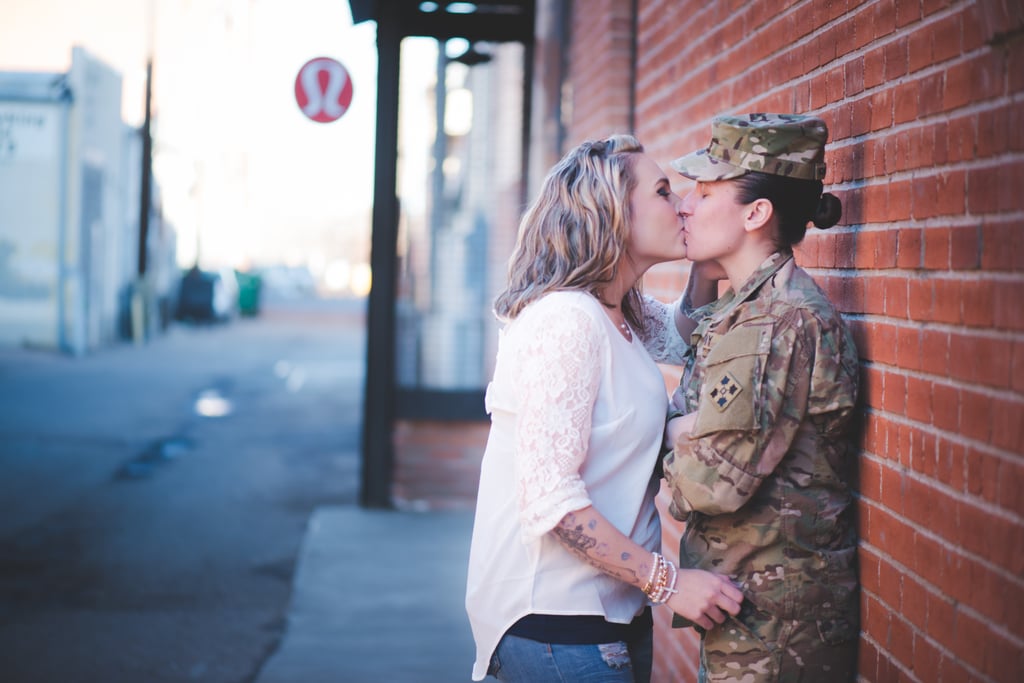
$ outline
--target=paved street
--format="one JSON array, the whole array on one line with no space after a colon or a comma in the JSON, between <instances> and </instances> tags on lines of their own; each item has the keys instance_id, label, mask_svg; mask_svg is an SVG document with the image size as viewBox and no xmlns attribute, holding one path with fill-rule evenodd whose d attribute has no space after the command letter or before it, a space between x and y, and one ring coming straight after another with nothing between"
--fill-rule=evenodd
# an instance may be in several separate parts
<instances>
[{"instance_id":1,"label":"paved street","mask_svg":"<svg viewBox=\"0 0 1024 683\"><path fill-rule=\"evenodd\" d=\"M358 483L358 444L364 351L362 304L311 302L214 327L177 326L140 348L123 343L79 359L35 350L0 350L0 680L10 683L60 682L151 683L194 681L237 683L254 680L284 635L296 563L309 518L321 506L354 507Z\"/></svg>"}]
</instances>

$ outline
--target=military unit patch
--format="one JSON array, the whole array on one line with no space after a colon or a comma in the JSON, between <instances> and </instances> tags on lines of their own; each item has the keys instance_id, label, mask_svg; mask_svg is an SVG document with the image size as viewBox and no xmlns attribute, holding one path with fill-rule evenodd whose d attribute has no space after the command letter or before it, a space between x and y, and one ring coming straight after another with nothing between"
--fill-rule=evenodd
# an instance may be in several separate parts
<instances>
[{"instance_id":1,"label":"military unit patch","mask_svg":"<svg viewBox=\"0 0 1024 683\"><path fill-rule=\"evenodd\" d=\"M719 411L724 411L739 394L743 391L743 387L730 372L725 372L720 379L715 382L708 385L708 395L713 404L717 407Z\"/></svg>"}]
</instances>

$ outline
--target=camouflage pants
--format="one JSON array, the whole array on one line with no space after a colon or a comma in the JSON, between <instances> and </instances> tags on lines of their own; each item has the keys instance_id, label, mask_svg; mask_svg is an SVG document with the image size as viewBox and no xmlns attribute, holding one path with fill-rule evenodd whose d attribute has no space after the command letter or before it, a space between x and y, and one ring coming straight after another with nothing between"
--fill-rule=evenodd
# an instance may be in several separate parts
<instances>
[{"instance_id":1,"label":"camouflage pants","mask_svg":"<svg viewBox=\"0 0 1024 683\"><path fill-rule=\"evenodd\" d=\"M736 618L732 618L702 635L700 683L847 683L853 681L856 673L857 627L844 621L800 621L779 619L758 611L746 609Z\"/></svg>"}]
</instances>

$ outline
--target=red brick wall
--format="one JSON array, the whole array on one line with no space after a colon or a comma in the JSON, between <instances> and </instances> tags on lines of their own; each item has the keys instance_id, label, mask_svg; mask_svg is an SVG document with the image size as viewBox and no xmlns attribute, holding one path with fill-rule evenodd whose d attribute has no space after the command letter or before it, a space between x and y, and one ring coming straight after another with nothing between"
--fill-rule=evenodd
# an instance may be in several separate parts
<instances>
[{"instance_id":1,"label":"red brick wall","mask_svg":"<svg viewBox=\"0 0 1024 683\"><path fill-rule=\"evenodd\" d=\"M811 230L797 257L825 288L854 328L863 363L864 429L857 481L863 616L859 663L860 681L1018 681L1024 668L1024 209L1024 9L1020 0L724 1L639 0L636 108L637 133L659 164L705 144L713 115L754 111L809 112L824 116L831 129L826 185L844 202L844 220L829 232ZM570 65L574 110L567 143L621 129L628 92L629 0L575 1ZM695 681L695 642L690 634L668 631L664 612L658 615L656 681ZM677 264L652 270L645 285L666 299L676 297L686 272ZM677 547L679 527L667 526L665 548ZM667 382L676 383L676 369L666 368Z\"/></svg>"},{"instance_id":2,"label":"red brick wall","mask_svg":"<svg viewBox=\"0 0 1024 683\"><path fill-rule=\"evenodd\" d=\"M419 511L449 509L471 509L475 503L479 479L480 463L489 430L489 422L463 421L398 420L394 426L393 439L395 458L392 485L392 498L396 508Z\"/></svg>"},{"instance_id":3,"label":"red brick wall","mask_svg":"<svg viewBox=\"0 0 1024 683\"><path fill-rule=\"evenodd\" d=\"M602 138L614 133L630 133L630 97L632 70L632 0L587 0L570 3L572 25L569 52L569 110L565 112L566 126L566 146L571 147L588 138Z\"/></svg>"}]
</instances>

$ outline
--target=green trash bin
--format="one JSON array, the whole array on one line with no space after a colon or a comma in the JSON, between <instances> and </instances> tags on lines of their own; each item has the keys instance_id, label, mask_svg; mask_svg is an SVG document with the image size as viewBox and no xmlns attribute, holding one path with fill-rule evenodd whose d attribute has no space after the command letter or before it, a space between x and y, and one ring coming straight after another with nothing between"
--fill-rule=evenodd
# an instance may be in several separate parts
<instances>
[{"instance_id":1,"label":"green trash bin","mask_svg":"<svg viewBox=\"0 0 1024 683\"><path fill-rule=\"evenodd\" d=\"M261 279L259 275L254 273L236 272L239 289L239 313L244 316L254 316L258 315L260 307L260 301Z\"/></svg>"}]
</instances>

